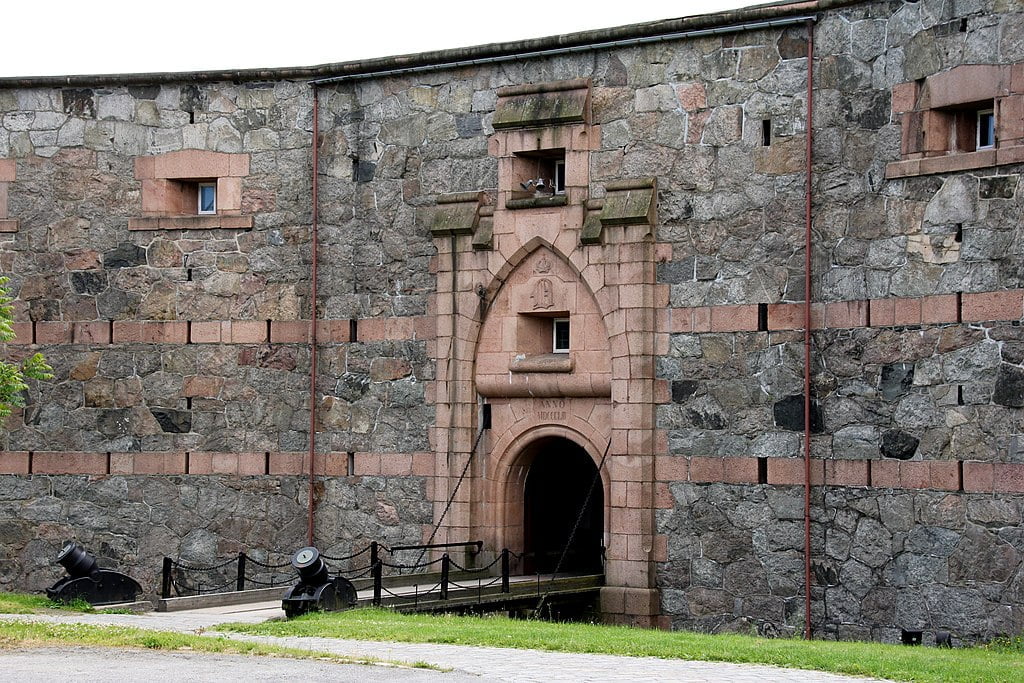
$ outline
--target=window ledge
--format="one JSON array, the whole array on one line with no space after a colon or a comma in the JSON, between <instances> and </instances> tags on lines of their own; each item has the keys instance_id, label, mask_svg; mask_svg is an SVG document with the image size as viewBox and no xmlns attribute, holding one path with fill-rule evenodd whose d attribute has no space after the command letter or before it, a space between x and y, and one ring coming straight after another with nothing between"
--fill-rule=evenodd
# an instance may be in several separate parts
<instances>
[{"instance_id":1,"label":"window ledge","mask_svg":"<svg viewBox=\"0 0 1024 683\"><path fill-rule=\"evenodd\" d=\"M1024 158L1024 144L993 149L988 149L972 152L954 153L941 156L906 160L889 163L886 167L885 175L887 179L969 170L1022 162Z\"/></svg>"},{"instance_id":2,"label":"window ledge","mask_svg":"<svg viewBox=\"0 0 1024 683\"><path fill-rule=\"evenodd\" d=\"M0 233L11 233L18 232L19 224L17 219L0 219Z\"/></svg>"},{"instance_id":3,"label":"window ledge","mask_svg":"<svg viewBox=\"0 0 1024 683\"><path fill-rule=\"evenodd\" d=\"M566 206L568 203L568 195L555 195L547 197L538 197L522 199L510 199L506 201L505 208L511 210L537 208Z\"/></svg>"},{"instance_id":4,"label":"window ledge","mask_svg":"<svg viewBox=\"0 0 1024 683\"><path fill-rule=\"evenodd\" d=\"M141 217L129 218L128 229L132 230L213 229L251 229L253 225L253 216L229 215L180 215L176 216Z\"/></svg>"},{"instance_id":5,"label":"window ledge","mask_svg":"<svg viewBox=\"0 0 1024 683\"><path fill-rule=\"evenodd\" d=\"M571 373L574 369L574 361L569 353L550 353L526 356L516 356L509 365L509 372L516 373L532 372L539 373Z\"/></svg>"}]
</instances>

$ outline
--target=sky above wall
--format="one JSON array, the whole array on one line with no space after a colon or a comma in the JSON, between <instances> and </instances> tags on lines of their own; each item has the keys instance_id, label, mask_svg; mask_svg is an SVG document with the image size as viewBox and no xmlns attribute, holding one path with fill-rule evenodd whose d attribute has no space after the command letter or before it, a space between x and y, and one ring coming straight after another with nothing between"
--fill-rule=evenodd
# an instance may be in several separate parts
<instances>
[{"instance_id":1,"label":"sky above wall","mask_svg":"<svg viewBox=\"0 0 1024 683\"><path fill-rule=\"evenodd\" d=\"M304 66L532 38L719 11L756 4L758 0L610 0L517 1L441 0L433 2L398 0L313 2L300 0L282 2L214 0L196 3L153 3L137 0L44 3L37 1L6 3L2 11L3 37L0 41L0 76L24 76L181 71Z\"/></svg>"}]
</instances>

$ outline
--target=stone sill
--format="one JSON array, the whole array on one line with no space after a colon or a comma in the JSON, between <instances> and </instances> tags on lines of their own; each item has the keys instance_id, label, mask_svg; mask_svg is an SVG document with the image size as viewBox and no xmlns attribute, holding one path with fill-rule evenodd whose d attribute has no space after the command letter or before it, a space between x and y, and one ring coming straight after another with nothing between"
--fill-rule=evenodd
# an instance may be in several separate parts
<instances>
[{"instance_id":1,"label":"stone sill","mask_svg":"<svg viewBox=\"0 0 1024 683\"><path fill-rule=\"evenodd\" d=\"M1024 162L1024 144L1000 148L915 159L909 159L890 163L886 165L885 177L889 179L977 169L1015 163Z\"/></svg>"},{"instance_id":2,"label":"stone sill","mask_svg":"<svg viewBox=\"0 0 1024 683\"><path fill-rule=\"evenodd\" d=\"M253 225L253 216L227 215L181 215L179 216L166 216L129 218L128 225L128 230L166 230L181 229L185 230L208 229L251 229Z\"/></svg>"},{"instance_id":3,"label":"stone sill","mask_svg":"<svg viewBox=\"0 0 1024 683\"><path fill-rule=\"evenodd\" d=\"M516 373L532 372L539 373L571 373L574 369L574 360L568 353L548 353L514 358L509 366L509 372Z\"/></svg>"},{"instance_id":4,"label":"stone sill","mask_svg":"<svg viewBox=\"0 0 1024 683\"><path fill-rule=\"evenodd\" d=\"M17 219L0 219L0 233L13 233L18 232L19 227L19 223Z\"/></svg>"},{"instance_id":5,"label":"stone sill","mask_svg":"<svg viewBox=\"0 0 1024 683\"><path fill-rule=\"evenodd\" d=\"M511 199L506 201L505 208L511 210L566 206L568 203L568 195L556 195L548 197L538 197L522 199Z\"/></svg>"}]
</instances>

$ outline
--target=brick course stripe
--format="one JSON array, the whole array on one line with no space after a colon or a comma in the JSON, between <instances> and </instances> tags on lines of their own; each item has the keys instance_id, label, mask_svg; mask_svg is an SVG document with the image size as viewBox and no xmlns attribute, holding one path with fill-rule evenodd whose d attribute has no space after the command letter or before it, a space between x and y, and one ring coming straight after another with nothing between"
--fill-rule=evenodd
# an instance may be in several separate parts
<instances>
[{"instance_id":1,"label":"brick course stripe","mask_svg":"<svg viewBox=\"0 0 1024 683\"><path fill-rule=\"evenodd\" d=\"M55 321L20 322L12 324L16 338L8 343L16 345L86 344L97 345L135 343L193 344L216 344L309 343L310 320L274 321L259 320L213 321L121 321L98 320L73 322ZM427 316L364 319L359 321L359 342L393 340L431 340L435 338L434 318ZM317 320L317 344L350 342L351 320Z\"/></svg>"},{"instance_id":2,"label":"brick course stripe","mask_svg":"<svg viewBox=\"0 0 1024 683\"><path fill-rule=\"evenodd\" d=\"M963 491L969 493L1024 493L1024 463L987 463L968 461L903 461L884 459L829 459L811 459L812 485L849 486L914 490ZM658 455L655 461L656 487L673 482L758 484L758 457L707 457ZM769 458L767 462L767 484L783 486L804 485L804 462L802 458ZM658 497L657 507L672 505L670 492L662 490ZM961 466L963 471L961 488Z\"/></svg>"},{"instance_id":3,"label":"brick course stripe","mask_svg":"<svg viewBox=\"0 0 1024 683\"><path fill-rule=\"evenodd\" d=\"M118 475L217 475L242 476L279 475L283 476L308 474L308 452L282 452L278 453L178 452L98 453L60 452L0 451L0 475L57 474ZM416 476L430 477L434 475L434 454L430 452L400 453L355 453L355 475ZM344 452L331 452L318 455L316 474L323 476L348 476L348 454Z\"/></svg>"},{"instance_id":4,"label":"brick course stripe","mask_svg":"<svg viewBox=\"0 0 1024 683\"><path fill-rule=\"evenodd\" d=\"M894 298L818 303L812 303L812 328L817 329L842 329L955 323L960 322L1014 321L1024 319L1024 290L1007 290L992 292L935 295L917 298ZM673 333L734 332L758 330L757 304L705 307L671 308L663 327ZM804 322L804 303L777 303L767 305L768 331L802 330Z\"/></svg>"}]
</instances>

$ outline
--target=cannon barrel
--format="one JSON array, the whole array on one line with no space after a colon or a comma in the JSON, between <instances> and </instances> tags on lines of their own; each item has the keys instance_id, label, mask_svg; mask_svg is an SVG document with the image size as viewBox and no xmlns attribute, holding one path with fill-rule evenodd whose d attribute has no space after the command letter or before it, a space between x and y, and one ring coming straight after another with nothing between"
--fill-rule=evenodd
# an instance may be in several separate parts
<instances>
[{"instance_id":1,"label":"cannon barrel","mask_svg":"<svg viewBox=\"0 0 1024 683\"><path fill-rule=\"evenodd\" d=\"M315 547L303 547L294 554L291 563L299 575L300 581L284 595L281 606L289 618L312 611L339 611L355 605L357 601L356 589L349 580L341 576L331 577L329 570Z\"/></svg>"},{"instance_id":2,"label":"cannon barrel","mask_svg":"<svg viewBox=\"0 0 1024 683\"><path fill-rule=\"evenodd\" d=\"M96 559L79 544L72 541L65 544L58 554L56 560L67 572L73 578L87 577L93 575L98 569Z\"/></svg>"},{"instance_id":3,"label":"cannon barrel","mask_svg":"<svg viewBox=\"0 0 1024 683\"><path fill-rule=\"evenodd\" d=\"M303 583L315 586L323 585L331 581L328 569L322 559L318 550L314 547L304 547L297 551L293 557L291 563L298 573Z\"/></svg>"}]
</instances>

